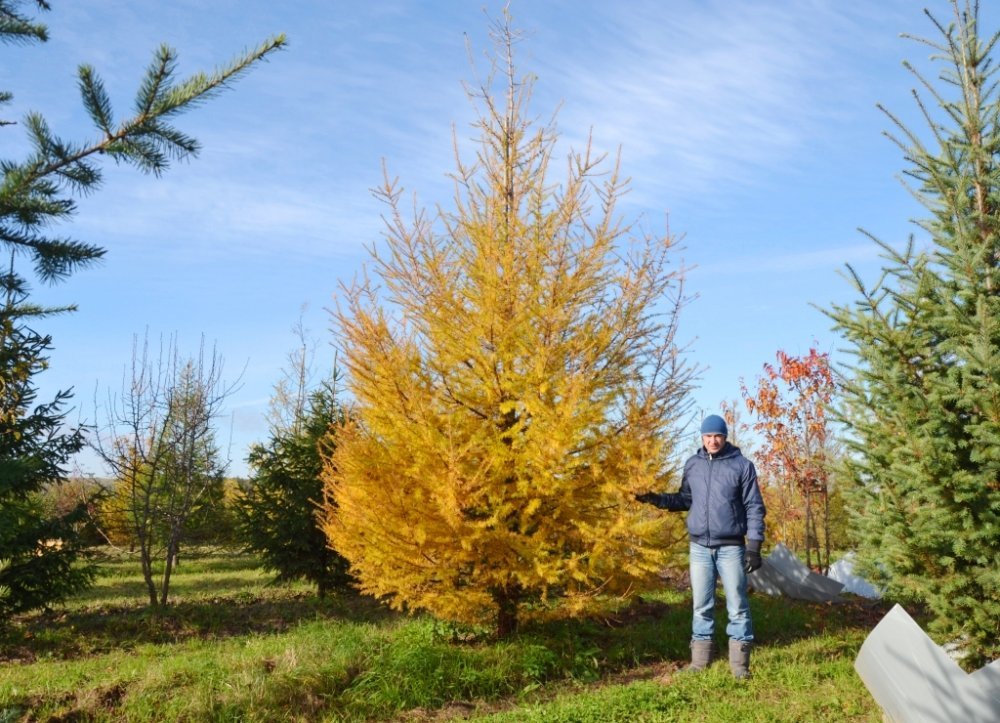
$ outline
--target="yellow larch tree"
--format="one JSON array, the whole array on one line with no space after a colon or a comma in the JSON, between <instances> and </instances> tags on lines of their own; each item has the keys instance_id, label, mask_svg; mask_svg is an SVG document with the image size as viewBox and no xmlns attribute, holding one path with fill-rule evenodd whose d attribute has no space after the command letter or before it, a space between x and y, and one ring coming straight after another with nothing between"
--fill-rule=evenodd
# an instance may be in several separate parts
<instances>
[{"instance_id":1,"label":"yellow larch tree","mask_svg":"<svg viewBox=\"0 0 1000 723\"><path fill-rule=\"evenodd\" d=\"M551 180L556 134L554 121L538 128L524 116L532 82L516 77L512 52L518 37L507 16L492 28L499 62L469 96L476 102L481 136L474 162L463 163L456 142L455 211L403 215L400 186L388 177L378 192L387 205L385 249L372 251L372 276L345 288L334 318L355 409L354 422L338 432L336 449L326 464L321 522L333 547L349 561L362 589L401 609L426 610L443 620L494 625L499 638L511 634L525 617L580 614L611 595L627 597L649 586L684 536L674 516L650 515L632 500L634 492L675 486L674 450L694 373L676 342L677 320L683 301L683 269L673 263L676 238L639 235L619 217L615 205L628 184L589 151L571 154L564 178ZM491 90L500 77L500 99Z\"/></svg>"}]
</instances>

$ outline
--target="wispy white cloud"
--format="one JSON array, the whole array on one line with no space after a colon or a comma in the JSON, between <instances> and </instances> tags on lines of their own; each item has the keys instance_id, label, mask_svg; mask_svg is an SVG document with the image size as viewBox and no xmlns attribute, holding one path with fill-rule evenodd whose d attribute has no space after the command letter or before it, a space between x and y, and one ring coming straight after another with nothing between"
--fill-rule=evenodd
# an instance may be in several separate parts
<instances>
[{"instance_id":1,"label":"wispy white cloud","mask_svg":"<svg viewBox=\"0 0 1000 723\"><path fill-rule=\"evenodd\" d=\"M725 275L744 275L759 276L767 274L783 274L797 272L838 269L843 267L844 263L861 264L877 260L880 249L873 243L859 243L797 252L760 253L751 255L739 254L728 255L724 259L701 264L693 273L700 275L712 276Z\"/></svg>"},{"instance_id":2,"label":"wispy white cloud","mask_svg":"<svg viewBox=\"0 0 1000 723\"><path fill-rule=\"evenodd\" d=\"M852 92L844 66L852 64L869 39L885 32L885 14L876 28L843 4L832 0L807 2L726 2L630 3L630 12L606 9L598 52L566 56L564 46L546 55L544 39L539 38L545 83L552 79L568 100L559 125L567 131L566 139L579 147L588 128L593 127L597 141L609 149L623 144L626 169L638 180L636 204L658 206L650 197L678 201L753 186L772 166L796 164L798 154L823 134L823 124L844 120L856 108L843 101Z\"/></svg>"}]
</instances>

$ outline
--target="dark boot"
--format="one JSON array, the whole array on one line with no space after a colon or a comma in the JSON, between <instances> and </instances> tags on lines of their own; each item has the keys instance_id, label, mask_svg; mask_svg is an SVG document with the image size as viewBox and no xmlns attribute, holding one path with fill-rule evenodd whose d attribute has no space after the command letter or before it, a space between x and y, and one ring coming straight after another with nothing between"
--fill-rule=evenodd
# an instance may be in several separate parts
<instances>
[{"instance_id":1,"label":"dark boot","mask_svg":"<svg viewBox=\"0 0 1000 723\"><path fill-rule=\"evenodd\" d=\"M751 677L749 668L752 643L730 639L729 644L729 658L731 670L734 677L738 679L747 679Z\"/></svg>"},{"instance_id":2,"label":"dark boot","mask_svg":"<svg viewBox=\"0 0 1000 723\"><path fill-rule=\"evenodd\" d=\"M696 639L691 641L690 645L691 649L691 662L687 669L691 671L701 671L706 669L711 662L713 654L713 641L709 640L700 640Z\"/></svg>"}]
</instances>

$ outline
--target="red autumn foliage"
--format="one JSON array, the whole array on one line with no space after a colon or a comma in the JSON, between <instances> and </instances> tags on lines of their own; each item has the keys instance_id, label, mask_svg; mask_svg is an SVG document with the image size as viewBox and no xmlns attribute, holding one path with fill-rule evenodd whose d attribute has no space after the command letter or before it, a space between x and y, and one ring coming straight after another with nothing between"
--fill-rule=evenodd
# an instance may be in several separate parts
<instances>
[{"instance_id":1,"label":"red autumn foliage","mask_svg":"<svg viewBox=\"0 0 1000 723\"><path fill-rule=\"evenodd\" d=\"M761 436L762 444L755 457L762 474L761 486L768 508L769 527L777 531L781 541L795 550L804 549L808 566L825 571L829 564L829 444L827 411L835 388L828 355L811 348L806 356L796 357L779 350L776 355L777 365L765 364L756 390L752 392L741 382L741 390L747 409L756 419L751 428Z\"/></svg>"}]
</instances>

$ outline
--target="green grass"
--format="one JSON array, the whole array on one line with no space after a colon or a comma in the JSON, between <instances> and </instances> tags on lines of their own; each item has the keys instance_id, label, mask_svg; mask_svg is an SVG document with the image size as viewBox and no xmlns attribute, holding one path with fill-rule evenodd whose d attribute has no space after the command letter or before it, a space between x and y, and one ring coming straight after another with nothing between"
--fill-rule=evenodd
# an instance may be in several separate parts
<instances>
[{"instance_id":1,"label":"green grass","mask_svg":"<svg viewBox=\"0 0 1000 723\"><path fill-rule=\"evenodd\" d=\"M86 720L99 721L446 720L464 718L499 721L876 721L882 716L851 667L858 648L885 608L859 602L837 605L818 605L754 596L752 602L757 637L751 681L734 681L723 659L699 676L683 672L690 626L689 597L667 589L608 619L559 622L526 627L513 641L497 642L420 617L400 617L367 599L345 594L320 602L306 586L272 586L254 558L222 553L186 559L174 577L175 604L159 615L146 609L137 564L126 560L104 561L96 588L54 611L18 617L0 635L0 721Z\"/></svg>"}]
</instances>

